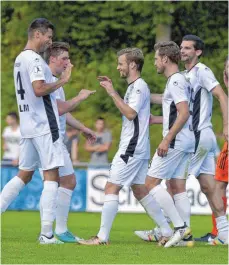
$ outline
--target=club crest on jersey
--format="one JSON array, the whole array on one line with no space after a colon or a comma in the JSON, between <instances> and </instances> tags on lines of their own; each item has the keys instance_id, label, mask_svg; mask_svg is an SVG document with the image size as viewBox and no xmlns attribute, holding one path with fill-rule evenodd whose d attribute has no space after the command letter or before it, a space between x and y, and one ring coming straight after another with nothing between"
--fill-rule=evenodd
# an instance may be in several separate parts
<instances>
[{"instance_id":1,"label":"club crest on jersey","mask_svg":"<svg viewBox=\"0 0 229 265\"><path fill-rule=\"evenodd\" d=\"M176 82L175 80L173 83L174 86L177 86L178 84L177 80Z\"/></svg>"},{"instance_id":2,"label":"club crest on jersey","mask_svg":"<svg viewBox=\"0 0 229 265\"><path fill-rule=\"evenodd\" d=\"M142 92L138 89L137 91L136 89L136 93L139 94Z\"/></svg>"},{"instance_id":3,"label":"club crest on jersey","mask_svg":"<svg viewBox=\"0 0 229 265\"><path fill-rule=\"evenodd\" d=\"M37 74L41 73L42 72L42 68L39 64L38 66L34 66L34 73Z\"/></svg>"}]
</instances>

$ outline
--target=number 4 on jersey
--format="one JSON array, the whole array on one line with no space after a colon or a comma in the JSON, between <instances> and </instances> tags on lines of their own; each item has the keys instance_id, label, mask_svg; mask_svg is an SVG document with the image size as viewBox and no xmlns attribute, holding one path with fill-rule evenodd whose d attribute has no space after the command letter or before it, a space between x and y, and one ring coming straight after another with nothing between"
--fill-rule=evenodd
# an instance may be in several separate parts
<instances>
[{"instance_id":1,"label":"number 4 on jersey","mask_svg":"<svg viewBox=\"0 0 229 265\"><path fill-rule=\"evenodd\" d=\"M19 88L21 89L17 90L17 93L21 96L21 100L25 100L24 99L25 90L23 88L21 78L20 72L18 72L17 77L17 84L19 81Z\"/></svg>"}]
</instances>

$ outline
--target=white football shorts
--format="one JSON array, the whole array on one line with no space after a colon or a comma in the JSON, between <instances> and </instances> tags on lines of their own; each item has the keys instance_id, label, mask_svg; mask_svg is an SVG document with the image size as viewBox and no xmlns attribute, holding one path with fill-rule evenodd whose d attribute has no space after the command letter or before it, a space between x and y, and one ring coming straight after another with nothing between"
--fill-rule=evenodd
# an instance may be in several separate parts
<instances>
[{"instance_id":1,"label":"white football shorts","mask_svg":"<svg viewBox=\"0 0 229 265\"><path fill-rule=\"evenodd\" d=\"M109 174L108 182L110 182L120 186L126 186L128 187L134 184L145 184L145 180L148 168L149 159L138 159L134 157L129 157L127 163L120 157L120 153L116 153L116 154L112 162Z\"/></svg>"},{"instance_id":2,"label":"white football shorts","mask_svg":"<svg viewBox=\"0 0 229 265\"><path fill-rule=\"evenodd\" d=\"M168 180L173 178L178 179L186 179L188 175L188 169L192 153L185 152L175 149L173 149L169 148L167 155L168 156L162 157L158 156L157 151L155 153L153 157L147 173L148 176L155 178Z\"/></svg>"},{"instance_id":3,"label":"white football shorts","mask_svg":"<svg viewBox=\"0 0 229 265\"><path fill-rule=\"evenodd\" d=\"M192 155L189 170L189 174L194 176L197 177L202 173L204 174L215 175L216 155L217 147L217 143L215 135L212 129L213 128L207 128L200 131L199 143L195 154Z\"/></svg>"},{"instance_id":4,"label":"white football shorts","mask_svg":"<svg viewBox=\"0 0 229 265\"><path fill-rule=\"evenodd\" d=\"M49 133L44 135L32 138L22 138L20 141L20 146L19 165L19 169L27 171L33 171L40 167L43 170L48 170L60 167L64 165L64 159L62 149L62 141L60 137L53 143L52 137L51 133Z\"/></svg>"},{"instance_id":5,"label":"white football shorts","mask_svg":"<svg viewBox=\"0 0 229 265\"><path fill-rule=\"evenodd\" d=\"M74 174L74 171L72 163L69 152L68 151L65 144L64 144L62 140L62 151L64 159L64 165L63 167L59 167L59 177L69 176L70 175ZM39 168L39 170L42 180L44 180L43 172L41 168Z\"/></svg>"}]
</instances>

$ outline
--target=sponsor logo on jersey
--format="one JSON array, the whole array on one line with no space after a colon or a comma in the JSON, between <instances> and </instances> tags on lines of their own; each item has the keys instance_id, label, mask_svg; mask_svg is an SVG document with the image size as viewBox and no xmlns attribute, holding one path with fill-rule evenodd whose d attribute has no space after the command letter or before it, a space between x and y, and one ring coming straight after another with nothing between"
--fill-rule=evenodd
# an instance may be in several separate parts
<instances>
[{"instance_id":1,"label":"sponsor logo on jersey","mask_svg":"<svg viewBox=\"0 0 229 265\"><path fill-rule=\"evenodd\" d=\"M41 73L42 72L42 68L41 65L37 65L39 66L34 66L34 73L37 74Z\"/></svg>"}]
</instances>

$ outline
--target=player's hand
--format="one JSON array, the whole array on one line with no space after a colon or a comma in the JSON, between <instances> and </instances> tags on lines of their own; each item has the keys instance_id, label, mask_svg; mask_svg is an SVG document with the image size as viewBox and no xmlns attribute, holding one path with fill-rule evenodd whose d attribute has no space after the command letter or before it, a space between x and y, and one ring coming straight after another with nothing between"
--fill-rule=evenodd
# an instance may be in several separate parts
<instances>
[{"instance_id":1,"label":"player's hand","mask_svg":"<svg viewBox=\"0 0 229 265\"><path fill-rule=\"evenodd\" d=\"M88 140L90 144L93 144L96 140L97 138L95 132L94 132L90 129L86 127L82 130L82 135Z\"/></svg>"},{"instance_id":2,"label":"player's hand","mask_svg":"<svg viewBox=\"0 0 229 265\"><path fill-rule=\"evenodd\" d=\"M113 87L113 85L111 79L107 78L109 77L104 76L100 76L97 78L100 82L100 86L101 86L106 89L107 93L110 95L114 93L116 93L116 92Z\"/></svg>"},{"instance_id":3,"label":"player's hand","mask_svg":"<svg viewBox=\"0 0 229 265\"><path fill-rule=\"evenodd\" d=\"M229 82L228 78L228 74L224 69L223 74L224 83L226 87L227 89L228 87L228 82Z\"/></svg>"},{"instance_id":4,"label":"player's hand","mask_svg":"<svg viewBox=\"0 0 229 265\"><path fill-rule=\"evenodd\" d=\"M100 82L104 81L108 81L108 82L112 83L112 80L106 76L98 76L97 78Z\"/></svg>"},{"instance_id":5,"label":"player's hand","mask_svg":"<svg viewBox=\"0 0 229 265\"><path fill-rule=\"evenodd\" d=\"M88 97L96 92L96 90L93 91L85 89L83 89L79 92L78 96L83 100L87 99Z\"/></svg>"},{"instance_id":6,"label":"player's hand","mask_svg":"<svg viewBox=\"0 0 229 265\"><path fill-rule=\"evenodd\" d=\"M70 63L69 63L66 68L62 73L60 77L60 79L61 79L65 82L63 83L67 83L69 80L71 76L71 73L73 65Z\"/></svg>"},{"instance_id":7,"label":"player's hand","mask_svg":"<svg viewBox=\"0 0 229 265\"><path fill-rule=\"evenodd\" d=\"M223 127L223 134L226 141L228 141L228 124L225 124Z\"/></svg>"},{"instance_id":8,"label":"player's hand","mask_svg":"<svg viewBox=\"0 0 229 265\"><path fill-rule=\"evenodd\" d=\"M158 145L157 152L158 156L163 157L165 157L167 155L169 147L169 142L165 139L163 139L159 146Z\"/></svg>"}]
</instances>

